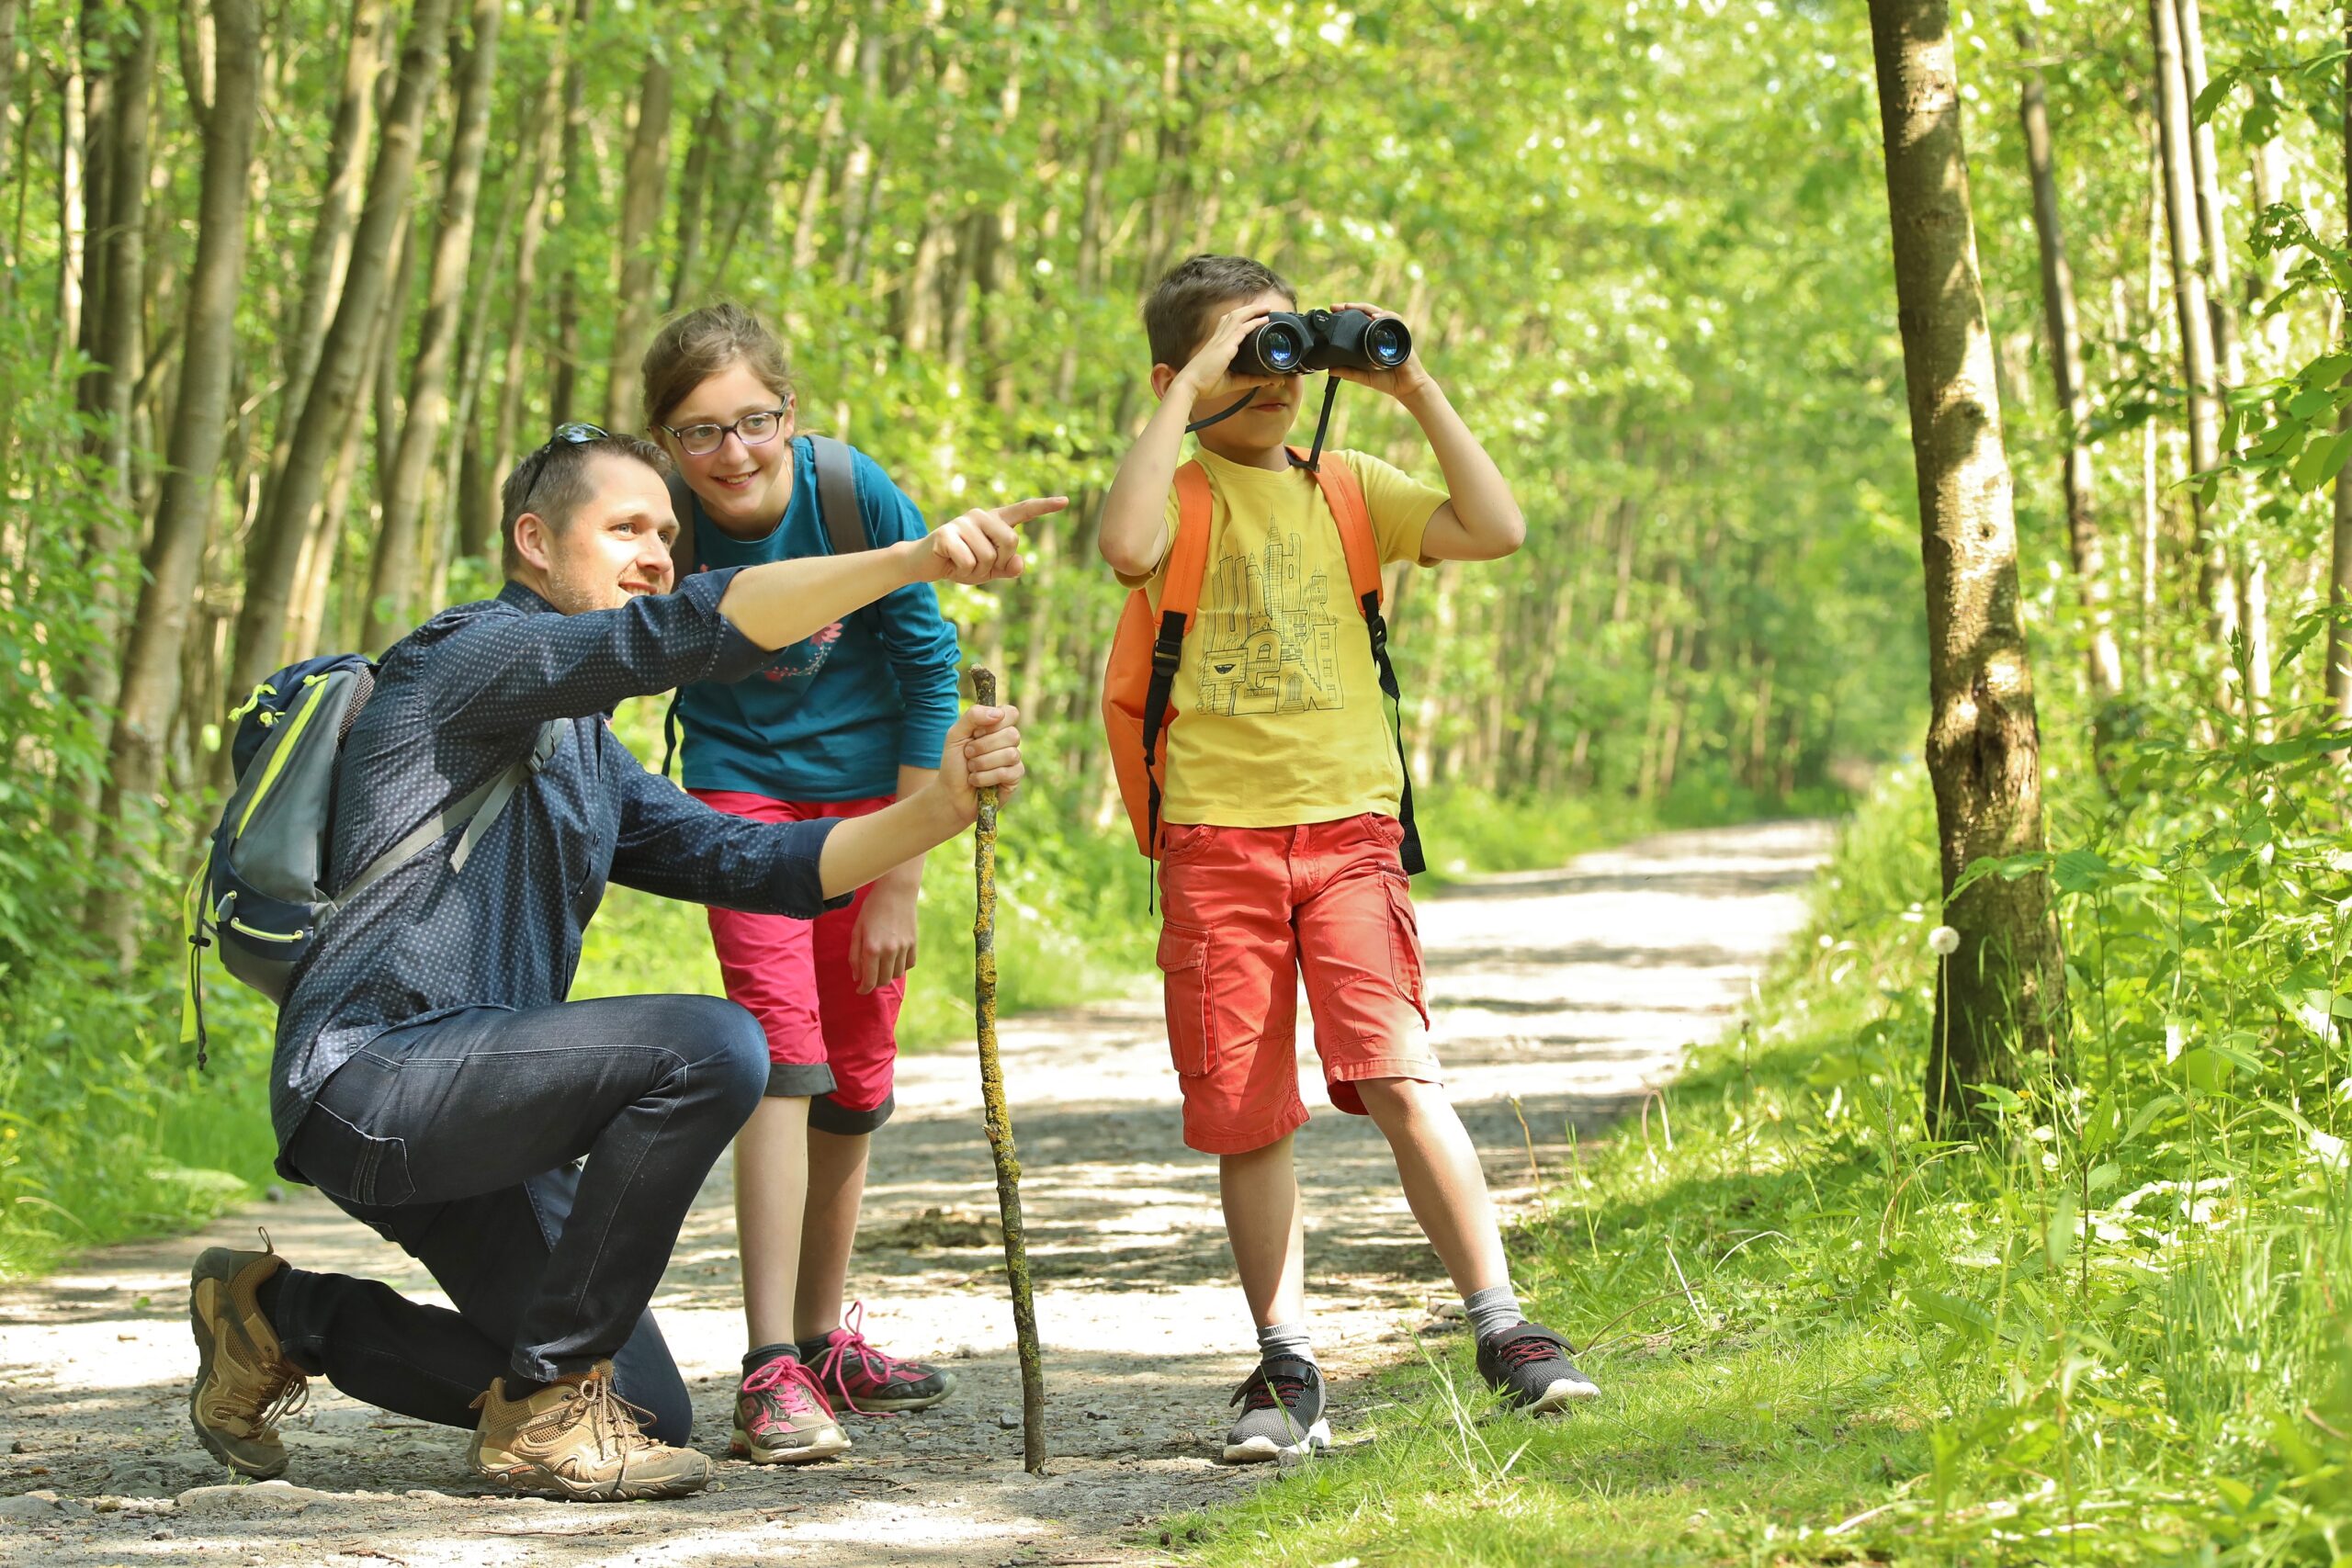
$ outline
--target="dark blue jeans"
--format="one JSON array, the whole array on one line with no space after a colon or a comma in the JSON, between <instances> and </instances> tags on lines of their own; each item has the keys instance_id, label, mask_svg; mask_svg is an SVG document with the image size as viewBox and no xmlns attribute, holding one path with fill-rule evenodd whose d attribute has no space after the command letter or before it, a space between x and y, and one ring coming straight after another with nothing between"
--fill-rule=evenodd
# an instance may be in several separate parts
<instances>
[{"instance_id":1,"label":"dark blue jeans","mask_svg":"<svg viewBox=\"0 0 2352 1568\"><path fill-rule=\"evenodd\" d=\"M692 1421L684 1386L648 1309L689 1207L711 1167L762 1099L770 1067L763 1032L750 1013L732 1003L707 997L659 996L591 1000L526 1010L481 1008L389 1032L329 1077L286 1151L293 1167L334 1201L425 1265L458 1310L413 1303L379 1281L286 1269L271 1314L291 1358L348 1394L393 1412L461 1427L478 1424L469 1404L499 1375L543 1382L613 1358L620 1394L654 1413L654 1435L683 1442Z\"/></svg>"}]
</instances>

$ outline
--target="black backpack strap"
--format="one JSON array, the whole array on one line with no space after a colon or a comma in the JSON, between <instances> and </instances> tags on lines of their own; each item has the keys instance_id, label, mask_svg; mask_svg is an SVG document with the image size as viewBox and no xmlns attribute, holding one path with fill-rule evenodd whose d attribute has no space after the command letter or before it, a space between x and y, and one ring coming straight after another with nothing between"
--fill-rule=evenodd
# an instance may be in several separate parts
<instances>
[{"instance_id":1,"label":"black backpack strap","mask_svg":"<svg viewBox=\"0 0 2352 1568\"><path fill-rule=\"evenodd\" d=\"M1188 616L1181 611L1163 612L1155 639L1142 716L1142 738L1147 785L1147 829L1149 844L1157 850L1162 796L1160 787L1153 768L1172 692L1173 681L1179 668ZM1152 903L1148 894L1148 911Z\"/></svg>"},{"instance_id":2,"label":"black backpack strap","mask_svg":"<svg viewBox=\"0 0 2352 1568\"><path fill-rule=\"evenodd\" d=\"M1381 689L1389 705L1402 782L1399 817L1404 837L1400 848L1400 862L1408 875L1418 875L1427 868L1417 826L1408 764L1401 736L1401 689L1388 651L1386 628L1377 591L1363 594L1361 605Z\"/></svg>"}]
</instances>

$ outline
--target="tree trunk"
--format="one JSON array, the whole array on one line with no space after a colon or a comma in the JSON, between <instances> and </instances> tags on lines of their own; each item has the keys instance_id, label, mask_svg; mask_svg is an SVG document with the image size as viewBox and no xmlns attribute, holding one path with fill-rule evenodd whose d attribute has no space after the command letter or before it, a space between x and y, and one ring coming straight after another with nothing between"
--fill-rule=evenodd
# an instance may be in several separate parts
<instances>
[{"instance_id":1,"label":"tree trunk","mask_svg":"<svg viewBox=\"0 0 2352 1568\"><path fill-rule=\"evenodd\" d=\"M514 464L523 415L526 350L529 344L531 314L538 280L538 258L552 192L550 164L560 153L563 109L560 85L570 77L569 52L571 32L584 25L584 0L570 29L559 33L540 104L537 138L525 146L524 154L535 173L517 238L514 286L510 306L503 375L489 480L498 486ZM496 521L481 538L469 541L468 553L488 553L495 545Z\"/></svg>"},{"instance_id":2,"label":"tree trunk","mask_svg":"<svg viewBox=\"0 0 2352 1568\"><path fill-rule=\"evenodd\" d=\"M85 299L86 186L84 159L88 130L88 93L75 19L70 15L62 16L63 78L60 85L60 132L58 175L58 209L59 222L54 367L62 371L68 349L81 344Z\"/></svg>"},{"instance_id":3,"label":"tree trunk","mask_svg":"<svg viewBox=\"0 0 2352 1568\"><path fill-rule=\"evenodd\" d=\"M217 502L220 457L232 412L230 398L238 297L243 264L250 165L259 96L259 10L255 0L212 0L214 53L193 269L188 287L180 374L162 493L124 660L119 717L112 740L106 794L100 814L119 849L132 850L148 840L152 798L160 783L166 734L179 703L183 653L198 572ZM96 901L104 930L127 969L134 957L140 900L112 894Z\"/></svg>"},{"instance_id":4,"label":"tree trunk","mask_svg":"<svg viewBox=\"0 0 2352 1568\"><path fill-rule=\"evenodd\" d=\"M449 411L448 369L460 322L492 91L503 0L474 0L470 48L458 87L439 221L427 283L427 295L400 440L390 475L379 479L383 515L371 580L363 647L380 649L407 629L414 602L421 514L428 480Z\"/></svg>"},{"instance_id":5,"label":"tree trunk","mask_svg":"<svg viewBox=\"0 0 2352 1568\"><path fill-rule=\"evenodd\" d=\"M561 150L563 204L576 222L586 211L587 193L594 182L586 157L585 72L577 48L569 56L563 72L565 116ZM576 269L568 261L558 286L556 349L548 413L550 423L574 419L579 401L578 378L582 356L579 331L579 304ZM593 16L593 0L577 0L572 27L584 44L586 28Z\"/></svg>"},{"instance_id":6,"label":"tree trunk","mask_svg":"<svg viewBox=\"0 0 2352 1568\"><path fill-rule=\"evenodd\" d=\"M616 430L634 429L640 360L652 336L658 261L655 246L666 189L673 88L673 73L668 65L652 60L642 75L636 131L627 159L619 243L617 310L608 366L605 427Z\"/></svg>"},{"instance_id":7,"label":"tree trunk","mask_svg":"<svg viewBox=\"0 0 2352 1568\"><path fill-rule=\"evenodd\" d=\"M673 312L686 307L702 288L701 269L706 243L707 216L712 209L710 197L715 173L729 164L729 138L734 117L723 88L714 90L692 128L687 157L682 173L674 268L666 308Z\"/></svg>"},{"instance_id":8,"label":"tree trunk","mask_svg":"<svg viewBox=\"0 0 2352 1568\"><path fill-rule=\"evenodd\" d=\"M347 22L345 46L323 190L309 243L297 313L286 326L285 382L271 466L272 475L281 473L288 462L295 429L315 373L327 325L333 315L349 263L353 230L366 188L368 151L374 127L377 80L381 69L386 0L353 0Z\"/></svg>"},{"instance_id":9,"label":"tree trunk","mask_svg":"<svg viewBox=\"0 0 2352 1568\"><path fill-rule=\"evenodd\" d=\"M273 504L256 523L236 633L231 690L247 690L277 665L296 568L323 485L326 464L363 376L366 341L386 284L393 237L408 201L425 113L442 68L450 0L416 0L362 216L354 241L348 273Z\"/></svg>"},{"instance_id":10,"label":"tree trunk","mask_svg":"<svg viewBox=\"0 0 2352 1568\"><path fill-rule=\"evenodd\" d=\"M2165 206L2188 400L2187 419L2192 471L2203 475L2218 464L2220 411L2216 388L2210 311L2206 296L2197 214L2189 120L2174 0L2148 0L2154 47L2155 101L2165 185ZM2201 490L2191 490L2194 524L2191 552L2197 562L2199 604L2210 615L2217 606L2218 562L2208 531Z\"/></svg>"},{"instance_id":11,"label":"tree trunk","mask_svg":"<svg viewBox=\"0 0 2352 1568\"><path fill-rule=\"evenodd\" d=\"M2029 1061L2054 1052L2064 1016L2064 969L2046 875L1982 879L1956 897L1952 887L1975 859L2038 851L2043 847L2038 731L2030 665L2020 623L2012 497L1975 252L1957 76L1944 0L1871 0L1870 11L1884 146L1897 299L1920 509L1929 639L1931 717L1925 750L1936 796L1946 920L1961 934L1961 948L1941 965L1925 1092L1929 1124L1940 1132L1976 1121L1983 1109L1973 1085L2019 1083Z\"/></svg>"},{"instance_id":12,"label":"tree trunk","mask_svg":"<svg viewBox=\"0 0 2352 1568\"><path fill-rule=\"evenodd\" d=\"M2066 450L2063 468L2070 554L2091 637L2087 651L2089 687L2096 708L2103 709L2122 689L2121 660L2112 623L2103 547L2094 507L2094 477L2086 435L2090 411L2083 370L2076 299L2060 219L2051 136L2041 74L2037 67L2025 74L2020 104L2041 260L2042 288L2055 396L2064 426ZM2095 723L2095 736L2103 733L2103 726Z\"/></svg>"},{"instance_id":13,"label":"tree trunk","mask_svg":"<svg viewBox=\"0 0 2352 1568\"><path fill-rule=\"evenodd\" d=\"M2333 499L2333 532L2329 582L2330 618L2327 641L2326 690L2331 707L2338 721L2352 720L2352 626L2346 618L2352 615L2352 467L2336 475ZM2345 40L2347 52L2343 67L2344 115L2341 130L2342 177L2346 205L2347 239L2352 239L2352 12L2346 12ZM2342 428L2352 428L2352 410L2347 410L2341 422Z\"/></svg>"},{"instance_id":14,"label":"tree trunk","mask_svg":"<svg viewBox=\"0 0 2352 1568\"><path fill-rule=\"evenodd\" d=\"M0 0L0 190L6 189L14 147L7 131L14 94L20 7L19 0ZM15 266L14 247L8 228L0 225L0 275L13 274Z\"/></svg>"},{"instance_id":15,"label":"tree trunk","mask_svg":"<svg viewBox=\"0 0 2352 1568\"><path fill-rule=\"evenodd\" d=\"M2193 125L2189 143L2201 243L2201 252L2218 378L2224 389L2243 384L2244 370L2231 269L2232 262L2221 202L2213 130L2210 121ZM2208 83L2199 0L2175 0L2185 103L2192 107Z\"/></svg>"}]
</instances>

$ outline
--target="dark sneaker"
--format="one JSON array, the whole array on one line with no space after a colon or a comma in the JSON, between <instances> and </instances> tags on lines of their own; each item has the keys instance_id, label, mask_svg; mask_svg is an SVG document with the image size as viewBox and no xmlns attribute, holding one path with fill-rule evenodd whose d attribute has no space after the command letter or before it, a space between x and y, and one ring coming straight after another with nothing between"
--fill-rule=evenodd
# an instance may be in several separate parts
<instances>
[{"instance_id":1,"label":"dark sneaker","mask_svg":"<svg viewBox=\"0 0 2352 1568\"><path fill-rule=\"evenodd\" d=\"M710 1477L711 1462L701 1452L663 1444L640 1429L650 1415L622 1399L614 1389L612 1362L602 1359L589 1371L562 1378L520 1399L508 1400L502 1377L472 1403L482 1413L467 1451L469 1467L482 1480L520 1493L578 1501L625 1501L683 1496L700 1490Z\"/></svg>"},{"instance_id":2,"label":"dark sneaker","mask_svg":"<svg viewBox=\"0 0 2352 1568\"><path fill-rule=\"evenodd\" d=\"M189 1319L200 1362L188 1404L192 1424L203 1446L224 1464L242 1474L262 1479L277 1478L287 1467L287 1457L277 1428L279 1421L301 1408L307 1397L307 1377L285 1357L277 1334L256 1301L256 1289L286 1264L263 1233L265 1251L208 1248L191 1269Z\"/></svg>"},{"instance_id":3,"label":"dark sneaker","mask_svg":"<svg viewBox=\"0 0 2352 1568\"><path fill-rule=\"evenodd\" d=\"M1316 1364L1288 1356L1266 1359L1243 1380L1229 1403L1243 1406L1243 1413L1227 1434L1221 1457L1228 1463L1268 1462L1291 1455L1301 1456L1330 1445L1323 1381Z\"/></svg>"},{"instance_id":4,"label":"dark sneaker","mask_svg":"<svg viewBox=\"0 0 2352 1568\"><path fill-rule=\"evenodd\" d=\"M840 1428L823 1392L811 1371L788 1353L763 1363L743 1379L739 1390L729 1452L756 1463L798 1463L834 1458L853 1446Z\"/></svg>"},{"instance_id":5,"label":"dark sneaker","mask_svg":"<svg viewBox=\"0 0 2352 1568\"><path fill-rule=\"evenodd\" d=\"M1523 1322L1479 1340L1476 1363L1482 1378L1517 1407L1533 1414L1555 1413L1573 1402L1598 1396L1600 1389L1568 1359L1570 1346L1559 1336L1537 1324Z\"/></svg>"},{"instance_id":6,"label":"dark sneaker","mask_svg":"<svg viewBox=\"0 0 2352 1568\"><path fill-rule=\"evenodd\" d=\"M805 1361L829 1402L858 1414L886 1414L926 1409L947 1398L956 1385L953 1375L920 1362L895 1358L872 1346L862 1334L863 1304L854 1303L842 1326L831 1331L820 1341L803 1342L800 1348Z\"/></svg>"}]
</instances>

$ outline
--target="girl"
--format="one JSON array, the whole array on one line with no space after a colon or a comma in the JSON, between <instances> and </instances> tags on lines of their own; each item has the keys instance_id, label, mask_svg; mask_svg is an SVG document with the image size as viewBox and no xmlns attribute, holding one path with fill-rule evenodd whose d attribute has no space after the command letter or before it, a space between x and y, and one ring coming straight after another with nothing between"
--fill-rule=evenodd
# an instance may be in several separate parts
<instances>
[{"instance_id":1,"label":"girl","mask_svg":"<svg viewBox=\"0 0 2352 1568\"><path fill-rule=\"evenodd\" d=\"M844 1283L864 1190L869 1137L891 1114L896 1021L916 950L920 859L883 877L813 923L711 908L708 920L729 997L760 1018L773 1061L766 1099L737 1139L735 1194L749 1337L730 1451L761 1463L825 1460L851 1447L834 1417L840 1404L863 1413L924 1409L948 1396L952 1375L878 1350L862 1334L862 1304L843 1313ZM686 788L713 807L770 822L867 814L931 780L957 706L958 641L929 584L918 584L781 652L765 671L731 685L691 684L680 693ZM662 330L641 365L647 430L664 444L691 495L678 518L695 568L728 567L825 553L831 548L810 439L796 434L795 393L777 339L744 308L724 303L690 312ZM858 527L873 547L927 535L922 513L869 457L852 453Z\"/></svg>"}]
</instances>

